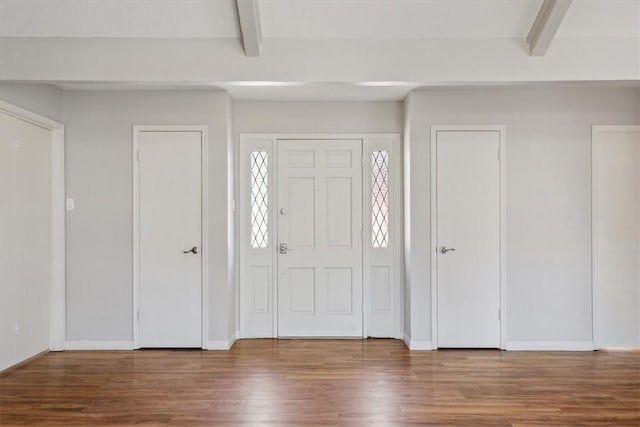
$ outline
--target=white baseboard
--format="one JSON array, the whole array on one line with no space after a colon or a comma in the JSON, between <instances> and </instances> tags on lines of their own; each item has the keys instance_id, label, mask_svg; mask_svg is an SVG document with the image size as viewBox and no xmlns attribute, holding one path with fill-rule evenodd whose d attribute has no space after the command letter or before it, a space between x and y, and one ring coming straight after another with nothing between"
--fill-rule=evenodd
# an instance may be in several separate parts
<instances>
[{"instance_id":1,"label":"white baseboard","mask_svg":"<svg viewBox=\"0 0 640 427\"><path fill-rule=\"evenodd\" d=\"M65 350L134 350L134 345L133 341L66 341L64 346Z\"/></svg>"},{"instance_id":2,"label":"white baseboard","mask_svg":"<svg viewBox=\"0 0 640 427\"><path fill-rule=\"evenodd\" d=\"M402 339L405 344L409 350L416 350L420 351L429 350L435 350L431 341L421 341L411 340L409 336L405 332Z\"/></svg>"},{"instance_id":3,"label":"white baseboard","mask_svg":"<svg viewBox=\"0 0 640 427\"><path fill-rule=\"evenodd\" d=\"M592 351L596 349L593 342L589 341L507 341L505 348L508 351Z\"/></svg>"},{"instance_id":4,"label":"white baseboard","mask_svg":"<svg viewBox=\"0 0 640 427\"><path fill-rule=\"evenodd\" d=\"M229 349L231 349L236 341L240 336L239 330L236 330L230 339L229 342Z\"/></svg>"},{"instance_id":5,"label":"white baseboard","mask_svg":"<svg viewBox=\"0 0 640 427\"><path fill-rule=\"evenodd\" d=\"M238 338L240 332L236 331L228 340L220 340L208 341L206 348L208 350L230 350L233 345Z\"/></svg>"},{"instance_id":6,"label":"white baseboard","mask_svg":"<svg viewBox=\"0 0 640 427\"><path fill-rule=\"evenodd\" d=\"M405 333L402 334L402 339L406 346L406 347L410 349L410 337Z\"/></svg>"}]
</instances>

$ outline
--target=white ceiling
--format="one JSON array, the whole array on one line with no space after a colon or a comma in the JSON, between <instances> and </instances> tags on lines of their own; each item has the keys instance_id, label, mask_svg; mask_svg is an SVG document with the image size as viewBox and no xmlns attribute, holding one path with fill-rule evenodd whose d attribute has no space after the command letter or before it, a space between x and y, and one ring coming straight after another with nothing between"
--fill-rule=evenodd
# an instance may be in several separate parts
<instances>
[{"instance_id":1,"label":"white ceiling","mask_svg":"<svg viewBox=\"0 0 640 427\"><path fill-rule=\"evenodd\" d=\"M494 0L488 1L466 0L434 0L428 1L400 0L261 0L260 11L263 21L264 37L285 38L321 39L330 38L405 39L424 38L525 38L543 0Z\"/></svg>"},{"instance_id":2,"label":"white ceiling","mask_svg":"<svg viewBox=\"0 0 640 427\"><path fill-rule=\"evenodd\" d=\"M130 38L236 38L240 36L235 0L0 0L0 37L15 37Z\"/></svg>"},{"instance_id":3,"label":"white ceiling","mask_svg":"<svg viewBox=\"0 0 640 427\"><path fill-rule=\"evenodd\" d=\"M640 0L576 0L572 4L557 33L557 37L561 38L580 37L584 38L595 37L640 37Z\"/></svg>"},{"instance_id":4,"label":"white ceiling","mask_svg":"<svg viewBox=\"0 0 640 427\"><path fill-rule=\"evenodd\" d=\"M525 40L544 0L258 0L263 46L261 57L244 56L235 0L0 0L0 79L54 83L69 89L121 89L132 88L221 87L238 99L363 100L402 99L408 91L420 86L614 81L640 81L640 0L573 0L546 57L530 57Z\"/></svg>"},{"instance_id":5,"label":"white ceiling","mask_svg":"<svg viewBox=\"0 0 640 427\"><path fill-rule=\"evenodd\" d=\"M259 7L264 38L317 39L404 39L437 38L522 38L526 36L543 0L259 0ZM143 38L240 38L235 0L0 0L0 37ZM640 37L640 0L575 0L572 5L558 33L558 37Z\"/></svg>"}]
</instances>

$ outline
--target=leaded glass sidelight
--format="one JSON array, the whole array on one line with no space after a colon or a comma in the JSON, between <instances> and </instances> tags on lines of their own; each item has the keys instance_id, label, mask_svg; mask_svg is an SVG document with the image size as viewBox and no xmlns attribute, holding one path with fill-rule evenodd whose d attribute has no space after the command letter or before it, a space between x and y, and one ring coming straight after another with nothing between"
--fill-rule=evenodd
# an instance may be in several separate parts
<instances>
[{"instance_id":1,"label":"leaded glass sidelight","mask_svg":"<svg viewBox=\"0 0 640 427\"><path fill-rule=\"evenodd\" d=\"M250 160L251 182L251 244L252 248L266 248L268 244L268 155L267 151L252 151Z\"/></svg>"},{"instance_id":2,"label":"leaded glass sidelight","mask_svg":"<svg viewBox=\"0 0 640 427\"><path fill-rule=\"evenodd\" d=\"M385 149L380 151L373 151L371 157L372 163L371 214L372 236L372 244L374 248L386 248L389 244L389 154Z\"/></svg>"}]
</instances>

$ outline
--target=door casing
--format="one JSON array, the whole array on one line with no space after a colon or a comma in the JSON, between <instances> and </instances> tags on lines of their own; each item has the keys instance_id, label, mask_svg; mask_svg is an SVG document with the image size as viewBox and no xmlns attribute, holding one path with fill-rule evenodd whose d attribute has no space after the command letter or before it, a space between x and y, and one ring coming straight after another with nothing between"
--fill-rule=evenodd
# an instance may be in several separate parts
<instances>
[{"instance_id":1,"label":"door casing","mask_svg":"<svg viewBox=\"0 0 640 427\"><path fill-rule=\"evenodd\" d=\"M432 125L430 143L431 168L430 181L430 205L431 225L430 229L431 301L431 344L433 349L438 348L438 309L437 300L438 296L437 245L437 159L436 151L437 143L437 133L443 131L452 131L481 132L491 131L498 132L500 136L499 149L499 170L500 178L499 182L500 208L500 235L499 239L500 245L500 344L501 350L506 348L507 315L506 298L506 189L506 127L502 125Z\"/></svg>"},{"instance_id":2,"label":"door casing","mask_svg":"<svg viewBox=\"0 0 640 427\"><path fill-rule=\"evenodd\" d=\"M139 271L140 263L139 255L140 245L139 235L140 225L140 215L139 196L140 192L139 169L139 134L146 131L165 132L178 132L183 131L200 132L202 136L201 141L201 166L202 170L201 179L201 261L201 309L202 315L201 336L201 345L203 349L207 349L208 325L208 292L207 288L208 280L208 238L208 221L207 210L208 203L207 178L208 161L207 163L208 126L193 126L141 125L134 125L133 130L133 147L132 154L133 176L133 293L132 316L133 348L140 348L139 341L139 320L138 315L139 311L140 279Z\"/></svg>"}]
</instances>

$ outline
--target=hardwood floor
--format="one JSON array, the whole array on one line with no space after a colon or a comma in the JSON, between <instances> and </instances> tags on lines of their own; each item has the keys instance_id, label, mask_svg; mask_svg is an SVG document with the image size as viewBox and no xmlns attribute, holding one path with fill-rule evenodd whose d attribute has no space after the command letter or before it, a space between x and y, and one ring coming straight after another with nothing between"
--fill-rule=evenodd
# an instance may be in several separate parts
<instances>
[{"instance_id":1,"label":"hardwood floor","mask_svg":"<svg viewBox=\"0 0 640 427\"><path fill-rule=\"evenodd\" d=\"M503 352L495 350L444 350L429 352L409 352L401 342L392 340L242 340L227 352L188 350L99 351L50 353L0 376L0 425L40 424L45 425L159 425L239 425L401 425L405 424L518 426L533 425L597 425L640 426L640 351L570 353L566 352Z\"/></svg>"}]
</instances>

